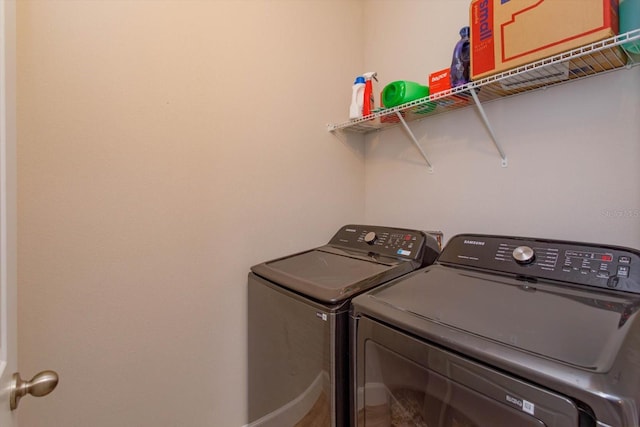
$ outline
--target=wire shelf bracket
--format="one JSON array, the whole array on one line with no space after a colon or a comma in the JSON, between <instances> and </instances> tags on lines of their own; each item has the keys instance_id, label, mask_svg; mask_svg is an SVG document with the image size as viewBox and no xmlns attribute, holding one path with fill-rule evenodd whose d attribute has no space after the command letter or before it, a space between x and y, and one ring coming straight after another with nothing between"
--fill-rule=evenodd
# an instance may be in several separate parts
<instances>
[{"instance_id":1,"label":"wire shelf bracket","mask_svg":"<svg viewBox=\"0 0 640 427\"><path fill-rule=\"evenodd\" d=\"M503 150L498 142L491 125L488 119L480 101L478 97L475 89L471 89L470 92L474 101L478 111L494 145L498 152L501 158L501 167L508 167L508 161L506 156Z\"/></svg>"},{"instance_id":2,"label":"wire shelf bracket","mask_svg":"<svg viewBox=\"0 0 640 427\"><path fill-rule=\"evenodd\" d=\"M411 140L418 150L424 159L428 167L430 173L433 173L433 168L426 154L420 145L415 136L406 122L401 113L397 110L396 114L402 125L408 134Z\"/></svg>"}]
</instances>

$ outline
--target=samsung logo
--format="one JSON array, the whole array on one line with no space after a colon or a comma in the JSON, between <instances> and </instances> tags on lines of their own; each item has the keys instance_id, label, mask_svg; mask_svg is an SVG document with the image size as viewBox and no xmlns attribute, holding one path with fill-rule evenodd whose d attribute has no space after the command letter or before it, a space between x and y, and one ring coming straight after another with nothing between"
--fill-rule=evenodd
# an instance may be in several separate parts
<instances>
[{"instance_id":1,"label":"samsung logo","mask_svg":"<svg viewBox=\"0 0 640 427\"><path fill-rule=\"evenodd\" d=\"M523 404L522 400L516 398L509 395L506 395L506 401L511 403L521 408L522 408Z\"/></svg>"},{"instance_id":2,"label":"samsung logo","mask_svg":"<svg viewBox=\"0 0 640 427\"><path fill-rule=\"evenodd\" d=\"M464 240L464 244L469 245L484 246L485 244L485 242L484 241L468 240Z\"/></svg>"},{"instance_id":3,"label":"samsung logo","mask_svg":"<svg viewBox=\"0 0 640 427\"><path fill-rule=\"evenodd\" d=\"M535 404L526 400L522 399L522 400L512 396L506 394L506 401L520 408L525 412L534 416L536 411Z\"/></svg>"}]
</instances>

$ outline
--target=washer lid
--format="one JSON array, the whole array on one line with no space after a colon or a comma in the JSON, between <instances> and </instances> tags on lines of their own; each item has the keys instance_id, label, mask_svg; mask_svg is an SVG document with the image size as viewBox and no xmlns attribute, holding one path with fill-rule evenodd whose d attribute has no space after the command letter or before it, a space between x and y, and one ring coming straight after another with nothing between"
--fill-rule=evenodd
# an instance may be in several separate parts
<instances>
[{"instance_id":1,"label":"washer lid","mask_svg":"<svg viewBox=\"0 0 640 427\"><path fill-rule=\"evenodd\" d=\"M378 288L353 300L356 311L406 328L428 339L466 351L479 353L478 337L583 368L598 371L609 370L633 322L637 321L640 298L636 295L557 285L547 282L532 283L503 276L434 265L393 283Z\"/></svg>"},{"instance_id":2,"label":"washer lid","mask_svg":"<svg viewBox=\"0 0 640 427\"><path fill-rule=\"evenodd\" d=\"M332 303L336 303L415 269L416 265L412 262L383 257L352 254L332 247L323 247L259 264L251 268L254 273L280 285L319 301Z\"/></svg>"}]
</instances>

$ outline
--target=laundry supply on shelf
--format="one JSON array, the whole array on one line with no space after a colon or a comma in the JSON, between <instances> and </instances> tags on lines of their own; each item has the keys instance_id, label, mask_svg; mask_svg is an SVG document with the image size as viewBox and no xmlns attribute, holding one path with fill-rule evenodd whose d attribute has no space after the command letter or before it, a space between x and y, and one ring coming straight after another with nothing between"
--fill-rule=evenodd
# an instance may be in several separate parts
<instances>
[{"instance_id":1,"label":"laundry supply on shelf","mask_svg":"<svg viewBox=\"0 0 640 427\"><path fill-rule=\"evenodd\" d=\"M429 96L429 88L416 82L403 80L392 82L385 86L382 92L382 101L385 107L389 108Z\"/></svg>"},{"instance_id":2,"label":"laundry supply on shelf","mask_svg":"<svg viewBox=\"0 0 640 427\"><path fill-rule=\"evenodd\" d=\"M356 119L362 117L363 115L364 94L365 88L365 80L363 76L358 76L355 81L352 87L352 93L349 116L350 119Z\"/></svg>"},{"instance_id":3,"label":"laundry supply on shelf","mask_svg":"<svg viewBox=\"0 0 640 427\"><path fill-rule=\"evenodd\" d=\"M429 96L429 87L412 81L402 80L389 83L382 91L382 102L385 107L389 108L393 107L427 97ZM430 112L436 107L436 103L428 102L424 106L420 106L420 109L415 113L422 114Z\"/></svg>"},{"instance_id":4,"label":"laundry supply on shelf","mask_svg":"<svg viewBox=\"0 0 640 427\"><path fill-rule=\"evenodd\" d=\"M620 0L619 7L619 17L620 33L624 33L638 29L640 29L640 0ZM627 52L634 54L640 54L640 40L634 40L636 41L629 42L622 45Z\"/></svg>"},{"instance_id":5,"label":"laundry supply on shelf","mask_svg":"<svg viewBox=\"0 0 640 427\"><path fill-rule=\"evenodd\" d=\"M429 74L429 85L430 94L436 94L436 93L451 89L451 85L450 68L446 68Z\"/></svg>"},{"instance_id":6,"label":"laundry supply on shelf","mask_svg":"<svg viewBox=\"0 0 640 427\"><path fill-rule=\"evenodd\" d=\"M470 6L471 80L475 80L540 60L611 37L618 34L618 0L607 1L599 0L573 0L551 1L527 0L511 1L497 0L472 0Z\"/></svg>"},{"instance_id":7,"label":"laundry supply on shelf","mask_svg":"<svg viewBox=\"0 0 640 427\"><path fill-rule=\"evenodd\" d=\"M459 31L461 39L456 44L454 49L452 61L450 69L450 82L452 88L464 85L470 81L469 75L470 61L470 44L469 40L470 28L466 26Z\"/></svg>"},{"instance_id":8,"label":"laundry supply on shelf","mask_svg":"<svg viewBox=\"0 0 640 427\"><path fill-rule=\"evenodd\" d=\"M373 84L372 79L377 81L377 72L368 72L363 74L365 81L364 99L362 115L366 116L370 114L374 111L375 107L375 100L373 90Z\"/></svg>"}]
</instances>

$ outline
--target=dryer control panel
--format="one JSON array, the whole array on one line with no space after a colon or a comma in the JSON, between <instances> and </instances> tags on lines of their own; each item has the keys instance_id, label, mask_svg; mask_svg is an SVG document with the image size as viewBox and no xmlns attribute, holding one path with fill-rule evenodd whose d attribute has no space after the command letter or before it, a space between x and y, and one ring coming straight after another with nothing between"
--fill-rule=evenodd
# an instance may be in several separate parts
<instances>
[{"instance_id":1,"label":"dryer control panel","mask_svg":"<svg viewBox=\"0 0 640 427\"><path fill-rule=\"evenodd\" d=\"M341 228L334 236L329 243L330 245L366 253L372 252L384 256L395 258L402 258L414 260L419 260L424 254L423 248L427 247L435 239L422 231L396 228L362 225L348 225Z\"/></svg>"},{"instance_id":2,"label":"dryer control panel","mask_svg":"<svg viewBox=\"0 0 640 427\"><path fill-rule=\"evenodd\" d=\"M576 284L631 292L640 294L640 251L628 248L587 243L531 238L469 234L453 236L438 259L438 263L456 265L501 272L531 279L551 279Z\"/></svg>"}]
</instances>

